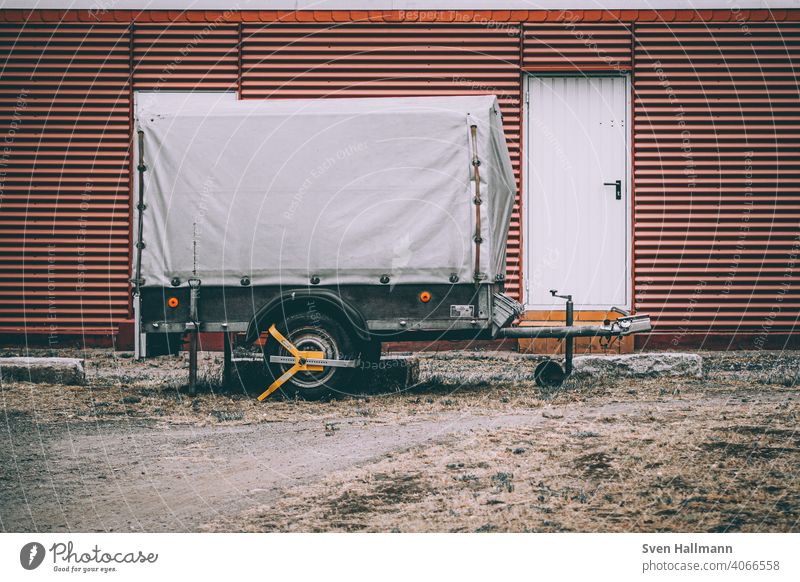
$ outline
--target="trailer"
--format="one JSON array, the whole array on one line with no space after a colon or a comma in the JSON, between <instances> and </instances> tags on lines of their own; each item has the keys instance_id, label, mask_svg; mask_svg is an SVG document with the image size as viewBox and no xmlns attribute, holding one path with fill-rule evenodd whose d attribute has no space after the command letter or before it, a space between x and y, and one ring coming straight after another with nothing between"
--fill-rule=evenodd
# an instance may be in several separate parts
<instances>
[{"instance_id":1,"label":"trailer","mask_svg":"<svg viewBox=\"0 0 800 582\"><path fill-rule=\"evenodd\" d=\"M555 337L566 340L564 364L546 361L537 368L537 383L559 385L571 371L573 338L591 336L611 339L651 329L649 316L627 314L598 326L574 326L572 295L550 292L566 301L564 326L539 328L514 326L524 307L504 293L506 240L517 189L496 96L299 100L239 100L231 93L151 93L136 94L135 250L132 271L137 358L145 354L147 338L155 334L190 334L190 385L196 380L197 334L202 331L224 333L227 366L232 333L244 344L261 343L271 382L259 399L276 392L314 400L332 391L348 392L360 370L380 359L382 342Z\"/></svg>"}]
</instances>

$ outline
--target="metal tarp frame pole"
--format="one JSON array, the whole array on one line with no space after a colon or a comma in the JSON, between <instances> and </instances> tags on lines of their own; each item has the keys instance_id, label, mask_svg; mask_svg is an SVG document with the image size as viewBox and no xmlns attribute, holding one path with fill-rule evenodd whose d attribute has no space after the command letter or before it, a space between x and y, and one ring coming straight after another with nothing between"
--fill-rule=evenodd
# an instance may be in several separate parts
<instances>
[{"instance_id":1,"label":"metal tarp frame pole","mask_svg":"<svg viewBox=\"0 0 800 582\"><path fill-rule=\"evenodd\" d=\"M144 203L144 173L147 169L144 163L144 132L140 129L137 133L138 139L138 163L137 167L138 175L137 227L137 236L135 248L136 255L133 285L134 322L135 344L135 358L140 359L146 355L146 346L141 328L141 271L142 251L145 245L142 239L143 233L143 213L146 207Z\"/></svg>"},{"instance_id":2,"label":"metal tarp frame pole","mask_svg":"<svg viewBox=\"0 0 800 582\"><path fill-rule=\"evenodd\" d=\"M478 155L477 134L477 125L469 119L472 145L472 157L473 175L475 183L475 194L473 199L473 203L475 207L475 232L474 236L475 248L474 280L477 285L482 278L480 270L481 260L482 229L481 224L481 206L482 202L480 188L480 174L479 167L481 163Z\"/></svg>"}]
</instances>

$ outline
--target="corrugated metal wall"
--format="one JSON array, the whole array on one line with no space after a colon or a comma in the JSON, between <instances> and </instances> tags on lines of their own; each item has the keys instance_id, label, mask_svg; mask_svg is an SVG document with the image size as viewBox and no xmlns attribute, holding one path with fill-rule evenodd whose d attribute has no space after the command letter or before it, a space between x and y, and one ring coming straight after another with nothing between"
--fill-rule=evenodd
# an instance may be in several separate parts
<instances>
[{"instance_id":1,"label":"corrugated metal wall","mask_svg":"<svg viewBox=\"0 0 800 582\"><path fill-rule=\"evenodd\" d=\"M129 114L129 34L127 26L68 24L60 26L35 24L23 25L4 24L0 29L0 50L3 64L0 73L0 125L4 140L2 156L2 191L0 195L0 331L32 331L108 333L129 315L129 287L128 282L130 215L128 174Z\"/></svg>"},{"instance_id":2,"label":"corrugated metal wall","mask_svg":"<svg viewBox=\"0 0 800 582\"><path fill-rule=\"evenodd\" d=\"M134 28L134 90L236 90L238 81L238 43L239 25L213 22L206 24L181 23L168 26L161 24L137 24Z\"/></svg>"},{"instance_id":3,"label":"corrugated metal wall","mask_svg":"<svg viewBox=\"0 0 800 582\"><path fill-rule=\"evenodd\" d=\"M499 99L514 169L519 177L520 103L519 48L519 26L490 27L472 24L344 24L334 25L294 25L274 24L267 26L245 24L242 33L242 69L241 92L243 99L447 95L470 93L495 93ZM517 203L512 218L507 259L508 290L518 297L520 285L520 216Z\"/></svg>"},{"instance_id":4,"label":"corrugated metal wall","mask_svg":"<svg viewBox=\"0 0 800 582\"><path fill-rule=\"evenodd\" d=\"M800 313L796 284L800 197L799 111L797 86L798 24L759 22L736 24L682 23L658 24L657 19L734 20L734 12L630 12L630 23L609 22L627 13L598 17L576 12L584 22L565 21L563 13L467 13L476 23L454 16L446 23L386 22L401 17L394 13L241 13L242 22L226 22L223 13L101 13L99 17L124 23L95 24L96 16L76 12L70 23L57 23L71 13L0 12L0 21L48 20L55 21L1 24L0 125L7 143L1 157L2 193L0 207L0 330L112 332L129 314L128 268L130 237L129 149L131 72L135 89L239 89L243 98L449 94L475 91L500 93L515 168L519 169L520 70L571 72L635 68L635 307L652 312L660 329L680 334L690 331L789 331ZM509 252L512 289L519 289L519 211L514 216ZM799 18L788 13L747 12L748 18ZM521 24L513 18L550 20ZM279 18L303 23L258 22ZM374 22L335 22L363 18Z\"/></svg>"},{"instance_id":5,"label":"corrugated metal wall","mask_svg":"<svg viewBox=\"0 0 800 582\"><path fill-rule=\"evenodd\" d=\"M797 323L800 306L797 257L800 250L800 111L796 66L800 59L800 25L751 23L743 25L636 25L635 60L635 284L637 309L651 312L661 330L690 331L792 331Z\"/></svg>"},{"instance_id":6,"label":"corrugated metal wall","mask_svg":"<svg viewBox=\"0 0 800 582\"><path fill-rule=\"evenodd\" d=\"M631 62L631 42L630 25L619 23L594 23L590 24L566 22L567 23L545 23L527 24L523 25L524 37L522 54L523 68L528 71L565 72L570 73L592 71L629 70Z\"/></svg>"}]
</instances>

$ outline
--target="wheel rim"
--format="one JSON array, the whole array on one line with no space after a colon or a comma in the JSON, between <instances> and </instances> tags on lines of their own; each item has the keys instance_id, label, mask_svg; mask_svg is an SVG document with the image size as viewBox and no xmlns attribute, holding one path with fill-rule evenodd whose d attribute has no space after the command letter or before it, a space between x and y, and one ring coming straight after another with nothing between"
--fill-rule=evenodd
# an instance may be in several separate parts
<instances>
[{"instance_id":1,"label":"wheel rim","mask_svg":"<svg viewBox=\"0 0 800 582\"><path fill-rule=\"evenodd\" d=\"M289 341L300 351L322 351L324 358L339 359L339 350L335 339L323 329L304 327L292 331L288 336ZM298 372L288 381L300 389L313 389L322 387L336 374L336 368L326 367L320 372ZM292 364L280 364L281 374L291 368Z\"/></svg>"}]
</instances>

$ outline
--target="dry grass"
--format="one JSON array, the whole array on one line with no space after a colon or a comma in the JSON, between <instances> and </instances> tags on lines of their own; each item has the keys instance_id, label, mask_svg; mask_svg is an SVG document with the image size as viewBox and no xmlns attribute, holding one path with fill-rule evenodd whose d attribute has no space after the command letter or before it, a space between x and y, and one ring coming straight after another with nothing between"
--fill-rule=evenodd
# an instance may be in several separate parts
<instances>
[{"instance_id":1,"label":"dry grass","mask_svg":"<svg viewBox=\"0 0 800 582\"><path fill-rule=\"evenodd\" d=\"M137 363L129 354L95 350L73 354L86 359L87 386L64 386L21 382L0 384L0 405L6 412L31 414L36 422L44 423L68 420L82 421L139 419L165 423L194 425L239 424L364 416L394 422L420 415L457 411L483 414L539 408L544 405L638 400L644 398L660 398L676 390L688 398L701 395L711 388L704 380L672 381L668 392L658 380L637 381L634 388L629 383L586 379L568 382L562 389L551 391L539 389L533 382L533 371L540 358L504 354L496 355L456 354L421 358L419 384L401 392L375 393L377 387L368 387L368 395L333 400L325 403L284 400L277 394L264 403L254 399L268 384L267 378L249 378L246 386L237 381L226 390L222 389L221 354L201 352L199 362L199 393L191 397L185 389L188 376L187 355L158 357ZM717 389L726 390L728 385L719 385Z\"/></svg>"},{"instance_id":2,"label":"dry grass","mask_svg":"<svg viewBox=\"0 0 800 582\"><path fill-rule=\"evenodd\" d=\"M140 363L125 355L96 351L87 354L87 387L13 383L0 386L0 404L7 415L24 415L37 423L140 421L155 424L208 426L318 420L332 426L346 418L368 418L371 423L405 423L443 413L471 415L531 415L531 426L465 433L448 441L392 454L368 465L333 474L319 482L289 489L278 502L207 526L209 530L246 531L797 531L800 506L800 437L796 431L800 404L797 387L797 358L771 354L731 354L709 358L704 379L591 380L572 381L557 391L543 391L533 385L532 374L538 359L505 355L451 354L422 358L419 384L410 390L320 403L274 399L261 403L253 397L264 387L257 384L249 395L237 384L232 392L220 392L220 356L203 353L201 360L202 393L192 397L181 390L187 375L185 357L164 357Z\"/></svg>"},{"instance_id":3,"label":"dry grass","mask_svg":"<svg viewBox=\"0 0 800 582\"><path fill-rule=\"evenodd\" d=\"M742 531L797 531L800 514L800 433L795 432L800 408L796 392L783 392L780 398L762 402L734 400L686 401L678 406L622 406L627 413L598 417L553 413L544 425L473 434L444 443L398 453L365 467L339 473L317 484L289 491L279 502L209 526L210 530L241 531L532 531L549 532L682 531L701 532Z\"/></svg>"}]
</instances>

